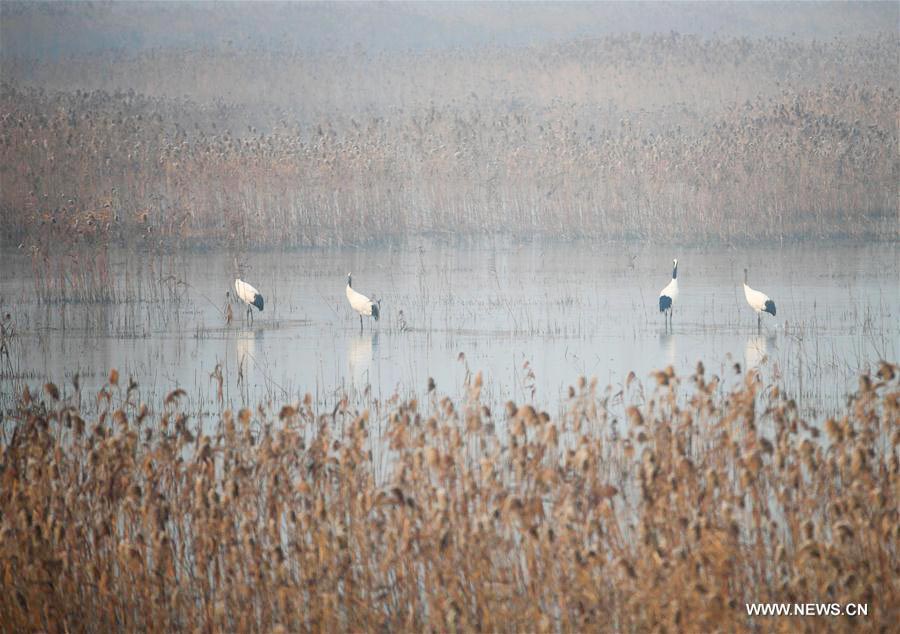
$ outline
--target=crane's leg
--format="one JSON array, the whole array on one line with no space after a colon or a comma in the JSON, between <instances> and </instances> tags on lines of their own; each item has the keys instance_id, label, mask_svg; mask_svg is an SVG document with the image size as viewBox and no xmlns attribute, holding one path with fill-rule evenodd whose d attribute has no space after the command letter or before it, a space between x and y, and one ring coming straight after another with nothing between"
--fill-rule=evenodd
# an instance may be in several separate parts
<instances>
[{"instance_id":1,"label":"crane's leg","mask_svg":"<svg viewBox=\"0 0 900 634\"><path fill-rule=\"evenodd\" d=\"M758 333L761 329L761 315L762 314L758 313Z\"/></svg>"},{"instance_id":2,"label":"crane's leg","mask_svg":"<svg viewBox=\"0 0 900 634\"><path fill-rule=\"evenodd\" d=\"M360 332L362 335L363 329L363 322L362 315L359 316L360 324Z\"/></svg>"}]
</instances>

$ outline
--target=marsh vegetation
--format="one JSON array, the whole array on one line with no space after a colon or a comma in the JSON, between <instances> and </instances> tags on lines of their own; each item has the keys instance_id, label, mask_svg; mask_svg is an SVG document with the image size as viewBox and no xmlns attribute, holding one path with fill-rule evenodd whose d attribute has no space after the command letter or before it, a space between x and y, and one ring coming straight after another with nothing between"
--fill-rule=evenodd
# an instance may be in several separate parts
<instances>
[{"instance_id":1,"label":"marsh vegetation","mask_svg":"<svg viewBox=\"0 0 900 634\"><path fill-rule=\"evenodd\" d=\"M424 47L414 51L358 47L313 51L285 43L274 50L246 45L132 50L129 46L67 56L6 57L0 100L1 229L6 240L40 247L50 235L145 248L358 245L434 235L619 239L700 244L835 238L897 240L898 138L896 114L900 107L897 31L861 31L831 39L743 36L723 34L617 33L520 45L485 44L458 48ZM881 5L887 24L896 7Z\"/></svg>"},{"instance_id":2,"label":"marsh vegetation","mask_svg":"<svg viewBox=\"0 0 900 634\"><path fill-rule=\"evenodd\" d=\"M750 372L741 386L725 394L700 364L690 377L660 371L645 388L630 380L626 386L627 427L607 417L608 399L595 381L577 380L559 417L513 401L496 411L481 403L482 374L473 375L458 401L431 392L422 401L396 401L378 414L343 397L328 413L315 408L311 395L276 412L263 408L224 411L208 433L182 407L183 390L168 394L152 416L115 370L95 397L104 403L99 416L82 416L74 398L62 398L58 385L18 394L15 413L3 427L0 564L5 590L0 597L4 623L16 629L172 632L196 627L217 631L553 631L742 630L765 626L746 617L745 602L860 602L870 610L862 622L841 616L828 627L889 630L898 602L900 523L896 494L900 475L900 368L883 362L875 375L863 375L844 409L820 427L803 419L789 395ZM796 628L818 631L814 622L795 620Z\"/></svg>"}]
</instances>

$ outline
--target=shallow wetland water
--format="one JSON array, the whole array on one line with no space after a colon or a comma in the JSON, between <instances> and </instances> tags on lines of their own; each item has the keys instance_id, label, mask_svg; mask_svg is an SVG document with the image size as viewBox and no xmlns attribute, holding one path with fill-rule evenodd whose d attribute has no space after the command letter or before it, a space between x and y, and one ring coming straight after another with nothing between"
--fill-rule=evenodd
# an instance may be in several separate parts
<instances>
[{"instance_id":1,"label":"shallow wetland water","mask_svg":"<svg viewBox=\"0 0 900 634\"><path fill-rule=\"evenodd\" d=\"M900 267L895 246L812 245L665 251L655 248L585 244L484 245L464 248L413 242L404 247L251 253L242 256L243 276L265 295L265 309L246 324L242 305L232 304L233 322L225 323L226 294L236 274L234 256L207 252L150 258L112 252L109 262L116 302L39 301L29 254L9 249L1 252L0 311L11 316L8 358L3 359L2 394L4 408L19 385L53 380L68 392L77 371L84 389L99 389L111 367L138 382L141 398L149 402L177 386L187 389L194 411L218 412L216 367L221 368L224 406L282 405L311 393L322 408L331 407L344 392L363 402L424 395L430 376L443 394L460 395L468 373L484 372L483 400L495 407L508 400L529 401L553 413L579 375L593 376L617 393L630 370L643 382L653 370L672 365L679 375L690 375L699 360L724 379L723 390L749 368L758 367L765 381L776 380L786 387L805 413L817 419L837 409L855 387L858 373L880 359L900 359ZM382 320L360 322L343 297L347 273L353 271L354 288L382 302ZM680 295L670 332L658 311L657 295L670 277L672 257L679 257ZM750 284L776 301L777 318L765 314L761 331L740 289L745 265L750 268Z\"/></svg>"}]
</instances>

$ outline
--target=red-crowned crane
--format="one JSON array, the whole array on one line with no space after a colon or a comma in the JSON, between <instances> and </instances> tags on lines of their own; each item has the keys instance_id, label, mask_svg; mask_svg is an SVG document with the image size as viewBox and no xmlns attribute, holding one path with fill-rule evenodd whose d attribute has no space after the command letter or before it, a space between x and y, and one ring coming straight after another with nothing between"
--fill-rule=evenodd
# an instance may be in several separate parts
<instances>
[{"instance_id":1,"label":"red-crowned crane","mask_svg":"<svg viewBox=\"0 0 900 634\"><path fill-rule=\"evenodd\" d=\"M247 305L247 311L251 324L253 319L252 308L254 305L259 311L263 311L264 301L262 296L254 287L240 279L235 279L234 286L237 297Z\"/></svg>"},{"instance_id":2,"label":"red-crowned crane","mask_svg":"<svg viewBox=\"0 0 900 634\"><path fill-rule=\"evenodd\" d=\"M679 294L677 275L677 258L673 260L672 278L666 286L661 291L659 295L659 310L664 313L667 324L671 322L674 306Z\"/></svg>"},{"instance_id":3,"label":"red-crowned crane","mask_svg":"<svg viewBox=\"0 0 900 634\"><path fill-rule=\"evenodd\" d=\"M743 288L746 300L752 309L757 312L758 322L758 331L761 327L761 314L764 312L770 313L772 316L776 316L776 307L774 301L770 299L767 295L759 291L750 288L747 283L748 277L748 271L745 267L744 272L744 281Z\"/></svg>"},{"instance_id":4,"label":"red-crowned crane","mask_svg":"<svg viewBox=\"0 0 900 634\"><path fill-rule=\"evenodd\" d=\"M377 302L371 300L367 297L356 291L352 287L352 274L348 272L347 281L347 285L345 290L347 299L352 309L358 313L360 317L360 330L362 333L363 325L363 316L372 316L376 322L379 318L380 312L380 300Z\"/></svg>"}]
</instances>

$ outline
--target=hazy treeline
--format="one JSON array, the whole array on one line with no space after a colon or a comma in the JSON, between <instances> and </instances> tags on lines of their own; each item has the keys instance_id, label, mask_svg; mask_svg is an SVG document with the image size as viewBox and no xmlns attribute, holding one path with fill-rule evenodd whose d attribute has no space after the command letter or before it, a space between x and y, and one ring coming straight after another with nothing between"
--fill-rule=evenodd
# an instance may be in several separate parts
<instances>
[{"instance_id":1,"label":"hazy treeline","mask_svg":"<svg viewBox=\"0 0 900 634\"><path fill-rule=\"evenodd\" d=\"M332 52L274 51L269 48L114 50L50 60L5 59L0 111L1 222L5 240L48 240L48 225L64 235L168 245L238 244L243 246L353 244L432 233L469 235L492 231L527 237L675 240L682 242L843 237L898 238L898 36L893 33L830 39L716 37L670 34L612 35L518 47L492 44L402 53L351 48Z\"/></svg>"}]
</instances>

